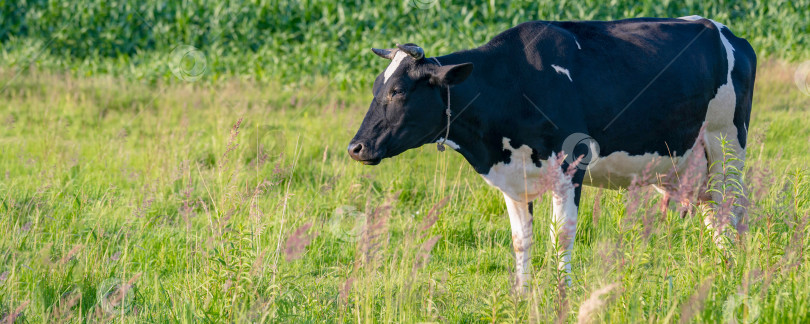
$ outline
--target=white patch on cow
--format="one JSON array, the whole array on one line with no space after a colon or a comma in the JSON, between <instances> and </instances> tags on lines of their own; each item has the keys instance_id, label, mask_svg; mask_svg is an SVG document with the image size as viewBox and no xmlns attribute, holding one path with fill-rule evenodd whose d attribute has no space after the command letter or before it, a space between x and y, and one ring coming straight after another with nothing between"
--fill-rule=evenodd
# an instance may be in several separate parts
<instances>
[{"instance_id":1,"label":"white patch on cow","mask_svg":"<svg viewBox=\"0 0 810 324\"><path fill-rule=\"evenodd\" d=\"M490 185L497 188L513 200L523 202L531 201L537 198L541 192L538 181L542 173L542 168L538 168L532 160L532 149L526 145L523 145L518 148L513 148L510 143L510 139L503 137L503 149L511 152L509 163L500 162L492 166L487 174L482 175L486 182ZM547 163L541 162L541 166L545 167Z\"/></svg>"},{"instance_id":2,"label":"white patch on cow","mask_svg":"<svg viewBox=\"0 0 810 324\"><path fill-rule=\"evenodd\" d=\"M705 120L707 125L705 136L710 162L722 158L722 149L719 145L717 138L722 135L736 143L738 131L733 121L736 105L736 93L732 82L732 78L731 74L735 64L735 59L733 53L734 49L728 40L722 32L723 25L714 21L711 22L717 26L722 43L725 49L728 65L726 83L719 87L714 98L710 100ZM738 146L737 151L742 150Z\"/></svg>"},{"instance_id":3,"label":"white patch on cow","mask_svg":"<svg viewBox=\"0 0 810 324\"><path fill-rule=\"evenodd\" d=\"M390 77L398 68L402 61L408 54L403 51L397 51L392 61L384 72L384 84L387 83L387 82Z\"/></svg>"},{"instance_id":4,"label":"white patch on cow","mask_svg":"<svg viewBox=\"0 0 810 324\"><path fill-rule=\"evenodd\" d=\"M707 19L703 17L698 15L691 15L689 16L679 17L678 19L690 21L695 21L703 19ZM723 24L718 22L710 19L707 20L709 20L719 29L726 28L728 27Z\"/></svg>"},{"instance_id":5,"label":"white patch on cow","mask_svg":"<svg viewBox=\"0 0 810 324\"><path fill-rule=\"evenodd\" d=\"M628 187L634 179L642 176L644 171L648 170L650 176L654 176L657 174L667 174L674 167L680 175L686 170L688 160L692 154L692 149L688 149L682 155L678 152L673 152L673 156L654 154L656 153L648 153L641 155L631 155L624 151L614 152L606 156L600 157L599 162L589 167L583 180L584 184L591 186L615 189ZM702 161L699 165L704 166L708 164ZM697 171L703 174L703 169Z\"/></svg>"},{"instance_id":6,"label":"white patch on cow","mask_svg":"<svg viewBox=\"0 0 810 324\"><path fill-rule=\"evenodd\" d=\"M576 38L577 37L573 37L576 45L579 50L581 50L581 46L580 44Z\"/></svg>"},{"instance_id":7,"label":"white patch on cow","mask_svg":"<svg viewBox=\"0 0 810 324\"><path fill-rule=\"evenodd\" d=\"M698 15L691 15L689 16L679 17L678 19L690 21L695 21L697 20L704 19L704 18Z\"/></svg>"},{"instance_id":8,"label":"white patch on cow","mask_svg":"<svg viewBox=\"0 0 810 324\"><path fill-rule=\"evenodd\" d=\"M449 139L444 142L445 146L446 145L457 151L460 149L460 146L456 143ZM445 138L441 137L435 142L438 143L442 143L442 142L444 139Z\"/></svg>"},{"instance_id":9,"label":"white patch on cow","mask_svg":"<svg viewBox=\"0 0 810 324\"><path fill-rule=\"evenodd\" d=\"M710 19L711 22L716 25L718 29L727 28L727 26L723 24L716 21ZM721 33L721 37L725 40L725 38ZM729 46L730 48L730 45Z\"/></svg>"},{"instance_id":10,"label":"white patch on cow","mask_svg":"<svg viewBox=\"0 0 810 324\"><path fill-rule=\"evenodd\" d=\"M551 66L558 74L562 74L567 76L569 80L569 81L573 82L568 69L562 67L554 64L551 65Z\"/></svg>"}]
</instances>

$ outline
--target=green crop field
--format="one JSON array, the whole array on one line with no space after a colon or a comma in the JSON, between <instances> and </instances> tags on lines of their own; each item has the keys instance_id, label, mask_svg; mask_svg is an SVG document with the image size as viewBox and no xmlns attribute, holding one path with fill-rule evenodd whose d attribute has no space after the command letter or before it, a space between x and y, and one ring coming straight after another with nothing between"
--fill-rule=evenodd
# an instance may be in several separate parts
<instances>
[{"instance_id":1,"label":"green crop field","mask_svg":"<svg viewBox=\"0 0 810 324\"><path fill-rule=\"evenodd\" d=\"M413 322L810 323L810 80L799 64L810 59L809 1L557 1L287 1L81 1L0 1L0 309L0 321L25 323L60 322L240 322ZM532 289L528 295L513 294L510 282L514 265L509 222L501 193L487 186L459 154L425 145L371 168L352 161L345 151L371 100L370 83L388 64L367 49L414 41L433 56L480 45L501 31L525 20L612 19L647 16L674 17L694 14L715 18L752 43L760 58L744 175L748 184L749 220L726 249L717 249L700 213L682 218L675 211L659 212L660 197L651 189L631 192L584 187L572 266L572 284L565 286L548 233L551 211L548 194L535 204Z\"/></svg>"}]
</instances>

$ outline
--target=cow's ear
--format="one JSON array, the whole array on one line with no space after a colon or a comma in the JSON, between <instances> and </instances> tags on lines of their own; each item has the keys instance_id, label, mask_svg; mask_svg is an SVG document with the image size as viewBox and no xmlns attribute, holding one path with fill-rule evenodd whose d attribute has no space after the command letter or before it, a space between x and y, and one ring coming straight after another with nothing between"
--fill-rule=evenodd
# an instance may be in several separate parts
<instances>
[{"instance_id":1,"label":"cow's ear","mask_svg":"<svg viewBox=\"0 0 810 324\"><path fill-rule=\"evenodd\" d=\"M463 64L441 66L436 69L430 79L431 84L439 86L448 86L458 84L464 81L472 73L474 66L472 63L461 63Z\"/></svg>"}]
</instances>

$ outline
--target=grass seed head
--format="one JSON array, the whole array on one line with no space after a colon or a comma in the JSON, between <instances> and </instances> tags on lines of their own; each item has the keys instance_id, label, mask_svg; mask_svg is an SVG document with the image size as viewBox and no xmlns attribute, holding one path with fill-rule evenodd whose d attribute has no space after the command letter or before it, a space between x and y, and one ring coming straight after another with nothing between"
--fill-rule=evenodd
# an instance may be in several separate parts
<instances>
[{"instance_id":1,"label":"grass seed head","mask_svg":"<svg viewBox=\"0 0 810 324\"><path fill-rule=\"evenodd\" d=\"M619 283L612 283L596 290L592 292L588 299L581 304L577 318L577 323L582 324L593 322L593 318L599 310L600 310L608 303L608 299L602 297L613 291L615 288L619 287Z\"/></svg>"},{"instance_id":2,"label":"grass seed head","mask_svg":"<svg viewBox=\"0 0 810 324\"><path fill-rule=\"evenodd\" d=\"M317 232L312 234L308 234L307 231L312 227L313 223L309 222L301 226L287 239L285 247L285 260L288 262L301 258L306 250L306 248L311 242L313 238L317 236Z\"/></svg>"}]
</instances>

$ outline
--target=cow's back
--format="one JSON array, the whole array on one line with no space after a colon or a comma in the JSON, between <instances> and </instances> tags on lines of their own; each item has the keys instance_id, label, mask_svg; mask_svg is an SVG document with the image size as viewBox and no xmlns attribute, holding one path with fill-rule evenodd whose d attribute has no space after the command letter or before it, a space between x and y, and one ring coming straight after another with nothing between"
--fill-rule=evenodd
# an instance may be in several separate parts
<instances>
[{"instance_id":1,"label":"cow's back","mask_svg":"<svg viewBox=\"0 0 810 324\"><path fill-rule=\"evenodd\" d=\"M751 107L756 60L753 50L747 41L733 35L728 28L711 20L691 18L684 19L643 18L606 22L535 22L523 24L505 33L523 41L518 45L524 47L527 67L523 69L524 91L554 87L557 91L545 96L541 106L559 110L551 117L575 120L570 125L581 119L582 131L593 137L601 147L600 157L615 157L612 165L609 160L594 169L604 174L611 187L622 186L634 175L630 174L624 179L615 179L621 171L612 168L637 169L644 164L652 157L674 157L684 160L694 144L701 127L705 122L714 136L724 134L737 137L744 149ZM532 73L539 79L546 78L542 72L546 65L564 67L572 82L551 83L533 80ZM642 157L631 161L626 157ZM535 41L532 34L539 35Z\"/></svg>"}]
</instances>

